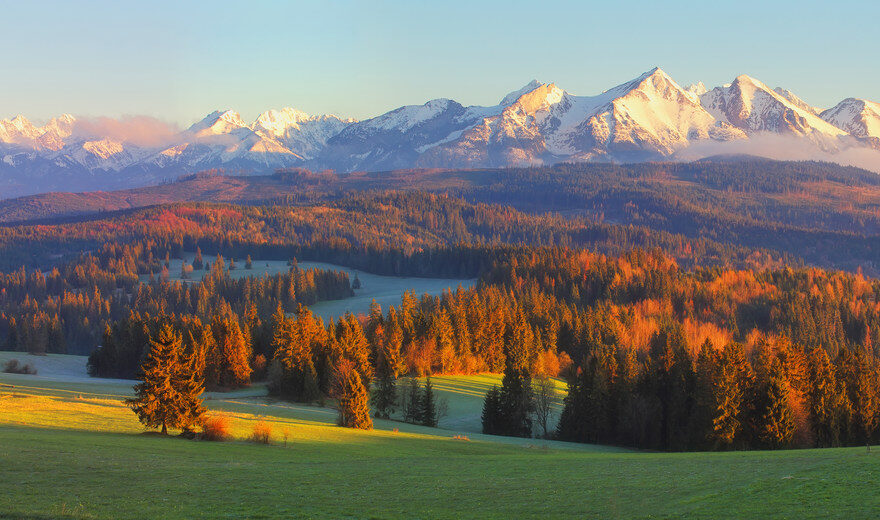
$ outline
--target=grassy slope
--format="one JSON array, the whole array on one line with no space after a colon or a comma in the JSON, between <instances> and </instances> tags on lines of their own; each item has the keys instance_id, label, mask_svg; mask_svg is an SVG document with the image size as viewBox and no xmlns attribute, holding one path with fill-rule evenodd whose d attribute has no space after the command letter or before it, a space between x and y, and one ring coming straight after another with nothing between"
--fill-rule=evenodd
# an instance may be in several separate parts
<instances>
[{"instance_id":1,"label":"grassy slope","mask_svg":"<svg viewBox=\"0 0 880 520\"><path fill-rule=\"evenodd\" d=\"M349 312L356 314L368 314L372 300L376 300L385 312L390 305L399 306L404 292L411 290L420 295L424 294L439 295L446 290L454 290L460 285L464 288L468 288L475 284L475 279L450 279L388 276L377 275L339 265L320 262L303 261L298 263L301 269L317 269L346 272L352 282L356 275L361 282L361 286L352 297L339 300L322 301L310 306L312 311L326 320L344 315ZM230 277L273 275L286 272L290 269L286 261L264 260L253 260L253 269L246 270L244 258L236 258L237 269L230 271ZM169 280L181 280L181 269L183 261L190 265L196 253L185 253L185 259L172 259L169 268ZM191 278L197 280L204 276L204 271L196 271ZM211 263L215 262L215 257L205 255L204 259ZM149 276L142 276L142 280L147 280Z\"/></svg>"},{"instance_id":2,"label":"grassy slope","mask_svg":"<svg viewBox=\"0 0 880 520\"><path fill-rule=\"evenodd\" d=\"M671 454L641 453L602 447L521 439L505 439L469 433L470 442L451 439L455 432L377 420L375 431L363 432L335 427L333 410L224 395L205 401L209 408L229 415L236 438L246 438L256 420L262 418L273 425L273 444L267 447L242 441L211 443L139 435L143 430L119 399L124 387L113 384L50 381L0 374L0 393L0 516L35 518L342 518L521 518L525 517L678 518L746 518L872 518L880 508L880 453L867 454L864 448L770 452ZM450 398L450 417L466 416L478 406L481 391L495 382L494 376L435 377L437 391Z\"/></svg>"}]
</instances>

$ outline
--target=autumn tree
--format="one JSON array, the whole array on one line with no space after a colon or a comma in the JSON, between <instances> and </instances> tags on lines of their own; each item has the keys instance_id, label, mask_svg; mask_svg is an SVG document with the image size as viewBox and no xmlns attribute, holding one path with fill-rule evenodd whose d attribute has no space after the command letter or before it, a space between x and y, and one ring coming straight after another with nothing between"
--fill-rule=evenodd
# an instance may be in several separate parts
<instances>
[{"instance_id":1,"label":"autumn tree","mask_svg":"<svg viewBox=\"0 0 880 520\"><path fill-rule=\"evenodd\" d=\"M126 404L135 412L142 423L151 428L161 427L161 432L166 435L168 427L185 429L194 424L204 413L200 396L203 391L203 385L191 368L190 362L182 355L181 336L166 322L160 329L156 337L150 340L151 348L142 366L141 382L134 386L135 396L126 400Z\"/></svg>"},{"instance_id":2,"label":"autumn tree","mask_svg":"<svg viewBox=\"0 0 880 520\"><path fill-rule=\"evenodd\" d=\"M373 425L369 413L369 395L354 362L347 360L342 360L336 368L333 391L333 395L338 401L338 425L345 427L370 430Z\"/></svg>"},{"instance_id":3,"label":"autumn tree","mask_svg":"<svg viewBox=\"0 0 880 520\"><path fill-rule=\"evenodd\" d=\"M715 348L707 339L697 357L697 379L700 390L698 399L707 412L707 437L715 447L728 447L741 437L746 426L748 407L747 392L752 379L751 369L744 355L741 345L734 343L729 344L722 349Z\"/></svg>"},{"instance_id":4,"label":"autumn tree","mask_svg":"<svg viewBox=\"0 0 880 520\"><path fill-rule=\"evenodd\" d=\"M808 403L811 423L816 436L816 442L818 446L840 446L843 438L846 436L850 419L851 405L846 394L844 382L838 380L835 369L825 349L817 348L810 353L809 362L809 376L810 386L808 394Z\"/></svg>"},{"instance_id":5,"label":"autumn tree","mask_svg":"<svg viewBox=\"0 0 880 520\"><path fill-rule=\"evenodd\" d=\"M779 359L774 359L769 374L764 395L765 407L761 422L760 438L768 445L773 448L783 448L791 444L795 433L795 422L790 402L792 392L783 367Z\"/></svg>"},{"instance_id":6,"label":"autumn tree","mask_svg":"<svg viewBox=\"0 0 880 520\"><path fill-rule=\"evenodd\" d=\"M482 432L520 437L530 437L532 432L532 416L533 406L531 378L529 370L529 347L527 339L532 337L521 314L512 335L516 339L507 344L505 367L501 388L496 392L494 388L488 392L484 401L483 422L484 428Z\"/></svg>"},{"instance_id":7,"label":"autumn tree","mask_svg":"<svg viewBox=\"0 0 880 520\"><path fill-rule=\"evenodd\" d=\"M378 324L373 330L378 342L376 358L376 386L373 396L373 402L378 417L388 418L394 410L397 400L396 380L404 369L401 353L402 341L402 332L396 318L388 320L387 329Z\"/></svg>"},{"instance_id":8,"label":"autumn tree","mask_svg":"<svg viewBox=\"0 0 880 520\"><path fill-rule=\"evenodd\" d=\"M298 320L287 319L279 305L273 318L274 326L271 348L274 352L274 366L269 388L271 393L299 402L312 402L320 396L317 372L313 361L312 342L313 341L311 316L310 311L301 307Z\"/></svg>"},{"instance_id":9,"label":"autumn tree","mask_svg":"<svg viewBox=\"0 0 880 520\"><path fill-rule=\"evenodd\" d=\"M206 369L207 381L219 387L230 388L237 388L249 385L252 369L250 365L251 347L247 341L236 316L228 309L213 316L211 320L211 329L216 346L209 358Z\"/></svg>"}]
</instances>

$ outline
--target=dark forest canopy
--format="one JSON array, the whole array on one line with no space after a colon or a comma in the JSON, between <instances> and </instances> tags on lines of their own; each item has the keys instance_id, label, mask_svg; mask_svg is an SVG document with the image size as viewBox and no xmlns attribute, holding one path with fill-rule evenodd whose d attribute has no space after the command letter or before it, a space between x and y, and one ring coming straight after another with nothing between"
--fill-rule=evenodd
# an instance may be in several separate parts
<instances>
[{"instance_id":1,"label":"dark forest canopy","mask_svg":"<svg viewBox=\"0 0 880 520\"><path fill-rule=\"evenodd\" d=\"M169 205L71 222L0 227L0 267L7 271L24 265L46 269L66 256L100 249L106 243L142 243L156 255L178 254L197 248L240 258L250 254L253 258L276 259L316 259L343 264L381 274L420 274L400 271L399 257L434 249L467 250L505 245L586 247L610 254L620 254L633 248L663 249L686 265L708 265L763 266L798 263L797 257L769 249L733 246L703 238L692 238L638 226L603 224L584 217L567 217L556 213L534 214L495 204L473 204L447 195L416 192L382 192L350 195L329 203L300 206L239 206L206 203ZM458 275L458 271L424 272L430 276ZM479 273L479 266L470 266L468 276Z\"/></svg>"},{"instance_id":2,"label":"dark forest canopy","mask_svg":"<svg viewBox=\"0 0 880 520\"><path fill-rule=\"evenodd\" d=\"M219 174L188 176L173 184L106 194L50 194L0 202L0 220L7 222L64 215L84 215L177 201L225 201L260 206L323 206L358 194L378 194L393 186L395 190L441 193L459 197L469 202L499 204L538 214L558 213L568 218L581 217L591 225L603 224L603 230L632 225L659 238L665 233L691 241L700 239L730 247L770 250L820 266L877 273L878 235L880 231L880 176L864 170L827 163L809 162L784 162L745 157L709 159L692 163L602 164L563 164L547 167L477 170L415 170L337 175L331 172L314 173L299 169L279 172L272 176L230 177ZM575 241L573 245L599 247L586 241Z\"/></svg>"}]
</instances>

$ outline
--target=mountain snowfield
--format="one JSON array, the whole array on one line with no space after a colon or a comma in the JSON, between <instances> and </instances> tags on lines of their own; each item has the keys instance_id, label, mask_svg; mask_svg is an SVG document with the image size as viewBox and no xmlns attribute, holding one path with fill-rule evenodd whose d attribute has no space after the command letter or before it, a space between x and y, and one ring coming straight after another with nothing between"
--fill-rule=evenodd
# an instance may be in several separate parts
<instances>
[{"instance_id":1,"label":"mountain snowfield","mask_svg":"<svg viewBox=\"0 0 880 520\"><path fill-rule=\"evenodd\" d=\"M662 70L657 68L595 96L577 96L556 85L533 81L501 98L496 106L464 106L450 99L435 99L421 105L405 106L362 122L330 115L309 115L292 108L266 111L250 123L231 110L213 112L188 128L149 146L122 138L81 131L76 117L65 114L37 127L21 115L0 121L0 197L59 190L107 190L153 184L199 170L219 168L235 173L265 173L291 166L347 172L416 168L462 168L537 165L568 161L602 161L633 162L694 157L687 150L723 150L724 143L736 143L736 150L763 136L784 136L834 158L855 151L873 150L880 158L880 103L849 97L825 111L812 106L787 89L770 87L750 76L740 75L732 83L709 89L701 83L684 88Z\"/></svg>"}]
</instances>

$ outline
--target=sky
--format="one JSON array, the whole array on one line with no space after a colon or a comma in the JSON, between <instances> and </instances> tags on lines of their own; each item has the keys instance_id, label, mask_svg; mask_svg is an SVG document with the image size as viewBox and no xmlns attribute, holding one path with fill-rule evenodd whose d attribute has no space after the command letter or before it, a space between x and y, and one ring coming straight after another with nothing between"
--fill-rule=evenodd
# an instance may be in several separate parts
<instances>
[{"instance_id":1,"label":"sky","mask_svg":"<svg viewBox=\"0 0 880 520\"><path fill-rule=\"evenodd\" d=\"M4 21L0 43L5 52L0 64L0 119L21 113L37 122L65 112L87 117L147 115L185 127L216 109L235 109L248 121L267 109L291 106L312 114L329 113L361 119L377 115L404 104L418 104L442 96L466 104L492 105L532 79L554 83L576 95L595 95L658 65L684 86L700 80L710 87L730 82L739 74L748 74L770 85L790 89L813 105L828 108L847 96L880 100L880 3L874 0L822 2L744 1L725 2L559 1L353 1L349 0L220 2L174 1L0 1Z\"/></svg>"}]
</instances>

